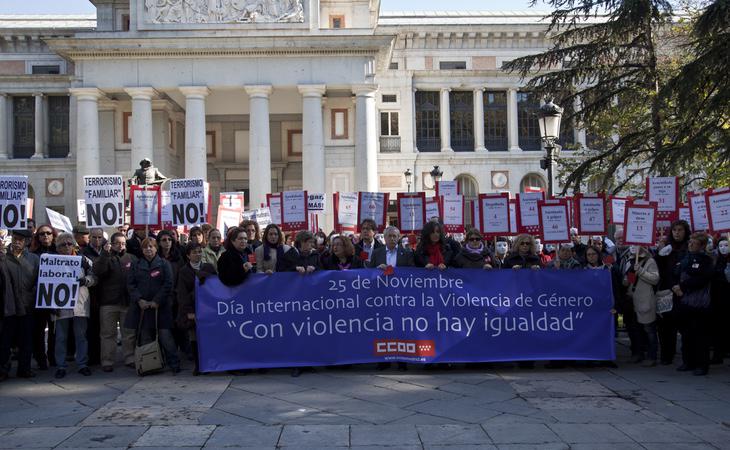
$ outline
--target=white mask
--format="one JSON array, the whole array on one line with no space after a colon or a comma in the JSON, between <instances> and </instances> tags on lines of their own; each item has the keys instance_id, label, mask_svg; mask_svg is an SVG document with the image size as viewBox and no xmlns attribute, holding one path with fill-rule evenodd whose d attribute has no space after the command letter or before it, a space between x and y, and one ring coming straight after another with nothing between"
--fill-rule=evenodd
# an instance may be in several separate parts
<instances>
[{"instance_id":1,"label":"white mask","mask_svg":"<svg viewBox=\"0 0 730 450\"><path fill-rule=\"evenodd\" d=\"M629 247L629 250L630 254L635 255L638 251L638 246L634 245L633 245Z\"/></svg>"},{"instance_id":2,"label":"white mask","mask_svg":"<svg viewBox=\"0 0 730 450\"><path fill-rule=\"evenodd\" d=\"M497 254L502 255L506 254L507 252L508 244L505 242L500 242L502 241L495 243L495 249Z\"/></svg>"},{"instance_id":3,"label":"white mask","mask_svg":"<svg viewBox=\"0 0 730 450\"><path fill-rule=\"evenodd\" d=\"M555 245L551 244L546 244L544 248L545 248L546 252L551 253L555 251Z\"/></svg>"},{"instance_id":4,"label":"white mask","mask_svg":"<svg viewBox=\"0 0 730 450\"><path fill-rule=\"evenodd\" d=\"M706 247L706 251L708 252L712 252L713 248L713 240L712 238L708 238L707 246Z\"/></svg>"},{"instance_id":5,"label":"white mask","mask_svg":"<svg viewBox=\"0 0 730 450\"><path fill-rule=\"evenodd\" d=\"M535 242L536 251L537 253L541 253L542 252L544 247L540 239L536 239Z\"/></svg>"},{"instance_id":6,"label":"white mask","mask_svg":"<svg viewBox=\"0 0 730 450\"><path fill-rule=\"evenodd\" d=\"M723 255L727 255L730 254L730 243L726 240L721 242L720 242L718 246L719 253Z\"/></svg>"}]
</instances>

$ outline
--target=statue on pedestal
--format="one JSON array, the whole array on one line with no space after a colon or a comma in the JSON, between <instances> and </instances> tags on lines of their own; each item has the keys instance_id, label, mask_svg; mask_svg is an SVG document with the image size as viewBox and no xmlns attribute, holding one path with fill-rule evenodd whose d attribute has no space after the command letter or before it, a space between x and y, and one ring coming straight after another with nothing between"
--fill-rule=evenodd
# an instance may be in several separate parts
<instances>
[{"instance_id":1,"label":"statue on pedestal","mask_svg":"<svg viewBox=\"0 0 730 450\"><path fill-rule=\"evenodd\" d=\"M153 166L150 159L144 158L140 163L140 168L135 171L133 176L130 180L130 184L137 185L161 185L167 178L158 169Z\"/></svg>"}]
</instances>

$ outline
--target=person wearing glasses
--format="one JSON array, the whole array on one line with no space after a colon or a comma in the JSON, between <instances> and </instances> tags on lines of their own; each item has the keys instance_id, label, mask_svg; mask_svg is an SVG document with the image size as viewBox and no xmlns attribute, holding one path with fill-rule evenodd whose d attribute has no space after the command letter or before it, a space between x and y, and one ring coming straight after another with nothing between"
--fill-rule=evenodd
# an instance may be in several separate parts
<instances>
[{"instance_id":1,"label":"person wearing glasses","mask_svg":"<svg viewBox=\"0 0 730 450\"><path fill-rule=\"evenodd\" d=\"M240 226L245 232L247 236L248 245L252 252L263 243L260 239L260 230L257 222L253 220L245 220L241 222Z\"/></svg>"},{"instance_id":2,"label":"person wearing glasses","mask_svg":"<svg viewBox=\"0 0 730 450\"><path fill-rule=\"evenodd\" d=\"M250 250L248 243L246 230L242 227L233 227L228 230L224 245L226 250L220 257L217 264L217 269L220 281L227 286L236 286L244 282L248 276L252 271L253 265L249 260Z\"/></svg>"},{"instance_id":3,"label":"person wearing glasses","mask_svg":"<svg viewBox=\"0 0 730 450\"><path fill-rule=\"evenodd\" d=\"M511 251L505 261L504 268L521 269L541 269L540 260L535 251L535 244L533 236L526 234L521 234L516 237Z\"/></svg>"},{"instance_id":4,"label":"person wearing glasses","mask_svg":"<svg viewBox=\"0 0 730 450\"><path fill-rule=\"evenodd\" d=\"M89 317L87 332L89 365L94 366L100 364L100 322L99 299L100 293L97 285L89 289L91 302L91 313ZM90 259L95 265L100 257L104 247L107 243L102 228L94 228L88 231L88 245L81 247L80 252L81 255Z\"/></svg>"},{"instance_id":5,"label":"person wearing glasses","mask_svg":"<svg viewBox=\"0 0 730 450\"><path fill-rule=\"evenodd\" d=\"M0 381L7 379L11 364L10 355L11 346L18 345L18 358L17 377L22 378L30 378L36 375L31 370L31 359L33 344L33 314L36 297L36 290L39 267L39 257L27 249L27 244L31 239L32 235L29 230L13 230L11 243L6 256L6 266L12 288L15 304L15 312L13 316L5 317L3 321L3 327L0 333Z\"/></svg>"},{"instance_id":6,"label":"person wearing glasses","mask_svg":"<svg viewBox=\"0 0 730 450\"><path fill-rule=\"evenodd\" d=\"M455 266L461 268L492 269L493 267L491 263L492 259L489 251L483 240L482 234L477 230L473 228L467 231L466 236L466 245L462 246L461 250L455 259Z\"/></svg>"},{"instance_id":7,"label":"person wearing glasses","mask_svg":"<svg viewBox=\"0 0 730 450\"><path fill-rule=\"evenodd\" d=\"M173 323L172 306L170 302L174 281L171 267L169 263L158 255L157 241L152 238L147 238L142 241L143 258L139 259L133 267L128 279L128 288L130 299L130 306L125 321L124 326L132 331L139 340L141 345L152 342L157 334L167 364L174 374L179 373L180 369L176 345L171 330ZM140 335L136 335L138 327Z\"/></svg>"},{"instance_id":8,"label":"person wearing glasses","mask_svg":"<svg viewBox=\"0 0 730 450\"><path fill-rule=\"evenodd\" d=\"M92 260L81 255L82 260L81 269L78 279L80 287L77 300L73 309L61 309L53 311L53 318L55 322L56 334L55 357L58 365L55 375L56 380L66 377L68 367L66 359L67 351L67 342L69 334L69 328L72 327L75 341L75 356L78 372L84 376L91 376L91 371L88 365L88 341L86 335L91 308L89 288L95 285L96 279L92 271ZM72 233L62 232L56 238L55 244L59 255L75 256L77 244Z\"/></svg>"},{"instance_id":9,"label":"person wearing glasses","mask_svg":"<svg viewBox=\"0 0 730 450\"><path fill-rule=\"evenodd\" d=\"M117 347L116 343L117 335L117 325L121 328L122 346L122 351L124 362L128 367L134 368L134 331L123 326L129 307L128 278L137 258L126 251L126 236L119 231L110 237L110 250L103 250L94 265L94 273L97 278L97 291L99 304L101 361L102 371L111 373L116 359Z\"/></svg>"},{"instance_id":10,"label":"person wearing glasses","mask_svg":"<svg viewBox=\"0 0 730 450\"><path fill-rule=\"evenodd\" d=\"M33 356L37 363L39 370L48 370L48 366L56 366L55 355L55 332L54 323L51 317L50 309L36 309L33 313ZM44 254L57 254L54 242L57 232L51 225L43 224L37 228L36 232L30 245L30 250L39 257Z\"/></svg>"}]
</instances>

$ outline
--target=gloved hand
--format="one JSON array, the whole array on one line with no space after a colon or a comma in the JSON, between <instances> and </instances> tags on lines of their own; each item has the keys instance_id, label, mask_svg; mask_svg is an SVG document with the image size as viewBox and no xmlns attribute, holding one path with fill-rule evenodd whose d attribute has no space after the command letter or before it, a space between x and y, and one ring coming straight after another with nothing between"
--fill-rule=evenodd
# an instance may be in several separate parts
<instances>
[{"instance_id":1,"label":"gloved hand","mask_svg":"<svg viewBox=\"0 0 730 450\"><path fill-rule=\"evenodd\" d=\"M661 256L668 256L672 251L672 246L670 245L668 245L659 250L658 254Z\"/></svg>"}]
</instances>

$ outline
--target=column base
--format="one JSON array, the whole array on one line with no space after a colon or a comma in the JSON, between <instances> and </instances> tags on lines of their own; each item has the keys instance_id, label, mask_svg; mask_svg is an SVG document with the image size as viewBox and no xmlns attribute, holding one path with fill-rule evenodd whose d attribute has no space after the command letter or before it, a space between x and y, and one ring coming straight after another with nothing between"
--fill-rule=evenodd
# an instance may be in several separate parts
<instances>
[{"instance_id":1,"label":"column base","mask_svg":"<svg viewBox=\"0 0 730 450\"><path fill-rule=\"evenodd\" d=\"M450 148L442 148L440 151L440 152L445 153L454 153L454 150Z\"/></svg>"},{"instance_id":2,"label":"column base","mask_svg":"<svg viewBox=\"0 0 730 450\"><path fill-rule=\"evenodd\" d=\"M32 155L30 159L35 160L40 159L44 159L44 156L36 153L37 154Z\"/></svg>"},{"instance_id":3,"label":"column base","mask_svg":"<svg viewBox=\"0 0 730 450\"><path fill-rule=\"evenodd\" d=\"M509 148L509 152L512 153L520 153L522 151L520 147L511 147L513 148Z\"/></svg>"},{"instance_id":4,"label":"column base","mask_svg":"<svg viewBox=\"0 0 730 450\"><path fill-rule=\"evenodd\" d=\"M479 147L475 149L476 154L477 153L487 153L487 151L486 147Z\"/></svg>"}]
</instances>

